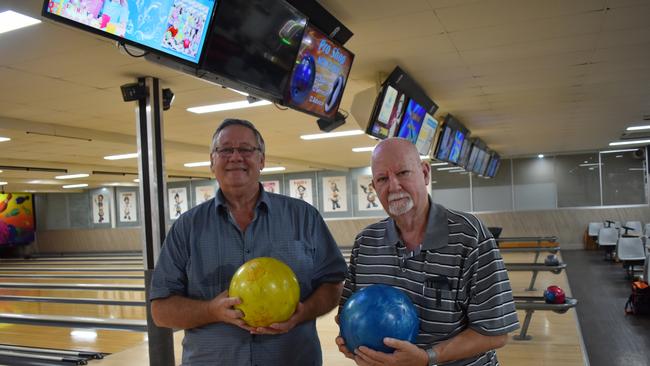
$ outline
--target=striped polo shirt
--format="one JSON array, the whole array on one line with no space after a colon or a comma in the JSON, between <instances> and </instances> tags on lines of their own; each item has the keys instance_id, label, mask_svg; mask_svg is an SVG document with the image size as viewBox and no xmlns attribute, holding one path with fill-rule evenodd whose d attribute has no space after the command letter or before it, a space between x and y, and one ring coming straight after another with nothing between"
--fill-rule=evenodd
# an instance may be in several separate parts
<instances>
[{"instance_id":1,"label":"striped polo shirt","mask_svg":"<svg viewBox=\"0 0 650 366\"><path fill-rule=\"evenodd\" d=\"M423 243L415 253L409 253L399 236L394 220L389 217L365 228L356 238L351 254L349 268L341 301L341 305L356 291L373 284L386 284L400 289L411 298L419 314L420 328L416 343L420 348L426 348L453 337L468 327L481 334L493 336L506 334L517 329L519 325L507 272L494 239L484 225L473 215L448 209L434 203L430 204L427 227ZM498 365L495 350L478 356L450 363L444 365Z\"/></svg>"}]
</instances>

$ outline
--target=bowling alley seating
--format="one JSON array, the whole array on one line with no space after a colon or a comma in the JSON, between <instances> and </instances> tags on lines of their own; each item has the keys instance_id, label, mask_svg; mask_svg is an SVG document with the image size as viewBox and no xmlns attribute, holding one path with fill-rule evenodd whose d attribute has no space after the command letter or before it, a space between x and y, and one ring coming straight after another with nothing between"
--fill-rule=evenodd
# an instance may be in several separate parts
<instances>
[{"instance_id":1,"label":"bowling alley seating","mask_svg":"<svg viewBox=\"0 0 650 366\"><path fill-rule=\"evenodd\" d=\"M604 227L599 230L598 241L599 247L605 248L605 259L613 259L613 254L616 248L616 246L619 236L619 231L617 228L609 226L611 227Z\"/></svg>"},{"instance_id":2,"label":"bowling alley seating","mask_svg":"<svg viewBox=\"0 0 650 366\"><path fill-rule=\"evenodd\" d=\"M622 264L624 269L626 270L627 278L631 280L634 278L635 268L639 267L635 272L641 272L641 266L644 265L647 256L645 245L640 237L622 237L617 240L616 251L618 259Z\"/></svg>"},{"instance_id":3,"label":"bowling alley seating","mask_svg":"<svg viewBox=\"0 0 650 366\"><path fill-rule=\"evenodd\" d=\"M588 235L593 238L597 238L599 234L599 230L604 227L604 226L603 222L590 222L588 226Z\"/></svg>"},{"instance_id":4,"label":"bowling alley seating","mask_svg":"<svg viewBox=\"0 0 650 366\"><path fill-rule=\"evenodd\" d=\"M567 297L565 303L561 304L552 304L546 303L543 296L514 296L515 306L517 310L524 310L526 314L523 322L521 326L519 334L513 336L513 339L524 341L531 340L533 337L527 334L532 316L535 311L553 311L560 314L566 313L569 309L573 308L577 305L578 301L577 299Z\"/></svg>"},{"instance_id":5,"label":"bowling alley seating","mask_svg":"<svg viewBox=\"0 0 650 366\"><path fill-rule=\"evenodd\" d=\"M627 233L624 232L623 235L638 236L640 236L639 237L643 235L643 230L642 223L639 221L628 221L620 228L626 229Z\"/></svg>"}]
</instances>

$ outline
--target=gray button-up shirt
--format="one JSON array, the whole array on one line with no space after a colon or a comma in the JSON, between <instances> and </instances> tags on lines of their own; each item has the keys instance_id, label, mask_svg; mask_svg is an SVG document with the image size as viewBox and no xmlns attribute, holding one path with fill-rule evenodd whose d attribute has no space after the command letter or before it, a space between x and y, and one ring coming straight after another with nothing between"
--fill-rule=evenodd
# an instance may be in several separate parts
<instances>
[{"instance_id":1,"label":"gray button-up shirt","mask_svg":"<svg viewBox=\"0 0 650 366\"><path fill-rule=\"evenodd\" d=\"M299 280L302 302L322 283L343 281L346 270L346 264L332 236L318 211L308 203L284 196L265 192L260 188L261 193L254 212L253 220L244 232L240 231L234 219L230 214L221 190L214 199L197 206L181 216L173 225L165 240L151 283L150 300L178 295L201 300L209 300L228 289L232 276L239 266L251 259L264 256L280 259L292 268ZM252 335L240 328L229 324L215 323L196 328L186 330L183 342L183 365L211 365L306 366L323 364L320 345L314 320L299 325L288 333L281 335Z\"/></svg>"}]
</instances>

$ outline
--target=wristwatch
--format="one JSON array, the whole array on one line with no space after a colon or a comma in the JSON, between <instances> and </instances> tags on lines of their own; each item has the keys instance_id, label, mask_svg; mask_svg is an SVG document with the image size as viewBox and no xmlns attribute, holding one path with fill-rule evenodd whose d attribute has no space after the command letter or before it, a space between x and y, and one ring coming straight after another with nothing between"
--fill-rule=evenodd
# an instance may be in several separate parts
<instances>
[{"instance_id":1,"label":"wristwatch","mask_svg":"<svg viewBox=\"0 0 650 366\"><path fill-rule=\"evenodd\" d=\"M430 366L436 366L437 364L437 354L433 348L433 347L425 350L428 356L429 360L427 365Z\"/></svg>"}]
</instances>

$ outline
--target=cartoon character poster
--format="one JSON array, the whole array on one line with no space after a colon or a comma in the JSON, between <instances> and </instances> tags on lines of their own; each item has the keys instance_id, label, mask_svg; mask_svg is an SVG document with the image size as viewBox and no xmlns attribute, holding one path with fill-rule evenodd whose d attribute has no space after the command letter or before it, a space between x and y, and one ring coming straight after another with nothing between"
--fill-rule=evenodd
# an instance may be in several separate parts
<instances>
[{"instance_id":1,"label":"cartoon character poster","mask_svg":"<svg viewBox=\"0 0 650 366\"><path fill-rule=\"evenodd\" d=\"M199 186L195 187L195 205L198 205L211 199L215 197L216 190L214 186L210 185L211 186Z\"/></svg>"},{"instance_id":2,"label":"cartoon character poster","mask_svg":"<svg viewBox=\"0 0 650 366\"><path fill-rule=\"evenodd\" d=\"M304 201L309 203L313 205L313 201L312 196L313 198L312 187L312 179L296 179L289 181L290 189L290 196Z\"/></svg>"},{"instance_id":3,"label":"cartoon character poster","mask_svg":"<svg viewBox=\"0 0 650 366\"><path fill-rule=\"evenodd\" d=\"M106 224L110 223L110 196L104 193L92 194L92 218L94 224Z\"/></svg>"},{"instance_id":4,"label":"cartoon character poster","mask_svg":"<svg viewBox=\"0 0 650 366\"><path fill-rule=\"evenodd\" d=\"M137 197L135 191L130 191L128 192L120 192L118 195L118 205L119 209L118 216L120 222L137 222Z\"/></svg>"},{"instance_id":5,"label":"cartoon character poster","mask_svg":"<svg viewBox=\"0 0 650 366\"><path fill-rule=\"evenodd\" d=\"M264 190L267 192L272 193L280 193L280 183L277 179L272 181L263 181L261 182Z\"/></svg>"},{"instance_id":6,"label":"cartoon character poster","mask_svg":"<svg viewBox=\"0 0 650 366\"><path fill-rule=\"evenodd\" d=\"M34 223L33 196L29 193L0 193L0 246L26 245L34 241L34 232L35 228Z\"/></svg>"},{"instance_id":7,"label":"cartoon character poster","mask_svg":"<svg viewBox=\"0 0 650 366\"><path fill-rule=\"evenodd\" d=\"M188 210L187 196L187 192L186 188L182 187L183 188L172 188L168 189L169 214L171 220L177 219L180 215Z\"/></svg>"},{"instance_id":8,"label":"cartoon character poster","mask_svg":"<svg viewBox=\"0 0 650 366\"><path fill-rule=\"evenodd\" d=\"M360 211L374 211L372 210L380 211L384 209L382 207L372 182L372 176L368 175L362 175L357 178L358 190L358 207Z\"/></svg>"},{"instance_id":9,"label":"cartoon character poster","mask_svg":"<svg viewBox=\"0 0 650 366\"><path fill-rule=\"evenodd\" d=\"M331 177L322 177L323 195L323 207L325 212L344 212L348 210L347 205L347 195L346 176L335 176Z\"/></svg>"}]
</instances>

